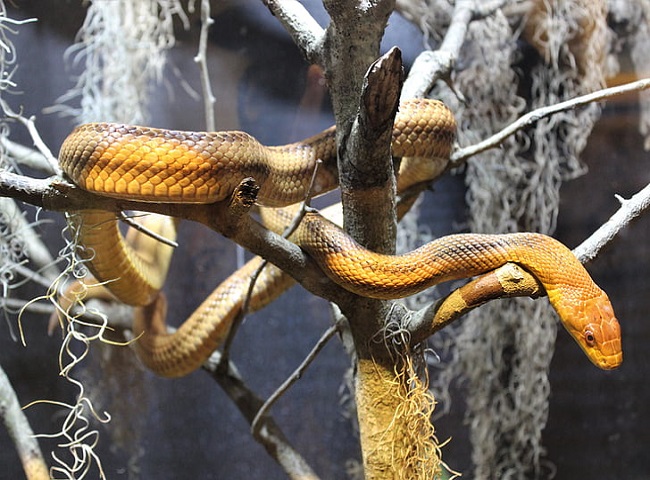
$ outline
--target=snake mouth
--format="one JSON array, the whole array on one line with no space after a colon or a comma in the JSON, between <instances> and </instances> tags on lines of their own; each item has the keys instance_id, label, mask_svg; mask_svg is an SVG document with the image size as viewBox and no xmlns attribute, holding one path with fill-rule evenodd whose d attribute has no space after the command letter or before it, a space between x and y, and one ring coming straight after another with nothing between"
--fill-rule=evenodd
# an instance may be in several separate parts
<instances>
[{"instance_id":1,"label":"snake mouth","mask_svg":"<svg viewBox=\"0 0 650 480\"><path fill-rule=\"evenodd\" d=\"M610 355L605 357L600 358L598 361L598 365L601 369L608 370L612 370L617 368L621 365L623 360L623 356L622 352L621 352L614 355Z\"/></svg>"}]
</instances>

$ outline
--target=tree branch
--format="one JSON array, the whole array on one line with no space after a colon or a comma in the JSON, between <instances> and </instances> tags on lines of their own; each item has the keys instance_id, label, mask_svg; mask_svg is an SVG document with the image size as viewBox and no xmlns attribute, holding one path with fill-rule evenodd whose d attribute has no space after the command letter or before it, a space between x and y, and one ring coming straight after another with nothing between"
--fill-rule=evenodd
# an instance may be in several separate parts
<instances>
[{"instance_id":1,"label":"tree branch","mask_svg":"<svg viewBox=\"0 0 650 480\"><path fill-rule=\"evenodd\" d=\"M321 50L325 35L325 31L309 13L305 7L297 0L262 0L273 15L281 22L296 44L301 50L310 63L320 63Z\"/></svg>"},{"instance_id":2,"label":"tree branch","mask_svg":"<svg viewBox=\"0 0 650 480\"><path fill-rule=\"evenodd\" d=\"M0 368L0 415L4 424L16 447L17 452L28 480L46 480L50 478L47 466L42 455L40 448L29 423L21 408L15 392L4 370Z\"/></svg>"},{"instance_id":3,"label":"tree branch","mask_svg":"<svg viewBox=\"0 0 650 480\"><path fill-rule=\"evenodd\" d=\"M199 64L202 91L204 102L204 112L206 123L206 131L213 131L216 129L214 111L214 105L216 100L212 91L207 61L208 32L210 27L214 22L210 15L210 0L201 0L201 27L200 32L198 53L194 58L195 63Z\"/></svg>"},{"instance_id":4,"label":"tree branch","mask_svg":"<svg viewBox=\"0 0 650 480\"><path fill-rule=\"evenodd\" d=\"M595 258L601 249L607 244L624 228L650 206L650 184L649 184L628 200L618 197L621 203L621 207L600 227L589 237L572 251L582 263L588 262Z\"/></svg>"},{"instance_id":5,"label":"tree branch","mask_svg":"<svg viewBox=\"0 0 650 480\"><path fill-rule=\"evenodd\" d=\"M13 235L21 241L25 253L36 268L51 281L55 279L59 274L55 261L46 245L33 229L31 224L27 221L24 214L13 199L4 197L0 197L0 216L7 224L11 235Z\"/></svg>"},{"instance_id":6,"label":"tree branch","mask_svg":"<svg viewBox=\"0 0 650 480\"><path fill-rule=\"evenodd\" d=\"M51 167L50 162L42 153L38 151L15 142L5 137L0 137L0 142L7 153L16 163L23 165L35 170L51 175L56 173Z\"/></svg>"},{"instance_id":7,"label":"tree branch","mask_svg":"<svg viewBox=\"0 0 650 480\"><path fill-rule=\"evenodd\" d=\"M47 162L50 170L56 174L61 173L56 157L52 154L50 150L42 139L35 125L35 117L26 118L22 114L16 113L11 109L4 99L0 99L0 107L7 117L11 118L23 124L27 129L37 149L43 156Z\"/></svg>"},{"instance_id":8,"label":"tree branch","mask_svg":"<svg viewBox=\"0 0 650 480\"><path fill-rule=\"evenodd\" d=\"M134 210L147 211L198 222L231 239L254 253L267 259L289 274L311 292L328 300L348 304L355 296L323 276L321 270L298 246L263 227L248 215L248 209L254 203L256 185L252 179L245 179L232 197L242 197L235 201L227 200L211 204L198 205L137 202L96 195L59 179L35 179L0 170L0 196L8 196L52 211L69 211L95 209L117 212L125 210Z\"/></svg>"},{"instance_id":9,"label":"tree branch","mask_svg":"<svg viewBox=\"0 0 650 480\"><path fill-rule=\"evenodd\" d=\"M459 149L452 153L451 160L453 166L458 166L470 157L489 149L494 148L501 144L504 140L518 131L523 129L533 124L542 119L562 111L571 110L594 102L601 101L631 92L640 91L650 88L650 78L646 78L640 80L609 88L604 89L549 106L540 108L532 111L524 115L517 120L489 138L474 145Z\"/></svg>"},{"instance_id":10,"label":"tree branch","mask_svg":"<svg viewBox=\"0 0 650 480\"><path fill-rule=\"evenodd\" d=\"M390 149L394 119L397 110L403 74L400 50L393 48L370 66L364 81L360 108L346 142L340 146L340 155L348 160L344 166L340 165L340 184L346 228L356 233L356 240L371 250L394 254L396 229L395 202L395 177Z\"/></svg>"},{"instance_id":11,"label":"tree branch","mask_svg":"<svg viewBox=\"0 0 650 480\"><path fill-rule=\"evenodd\" d=\"M533 298L546 295L545 290L535 277L517 265L509 263L497 269L480 276L453 291L449 295L418 311L412 313L405 328L411 333L411 345L416 345L424 341L430 336L474 309L492 300L506 298L527 296Z\"/></svg>"},{"instance_id":12,"label":"tree branch","mask_svg":"<svg viewBox=\"0 0 650 480\"><path fill-rule=\"evenodd\" d=\"M475 17L475 8L480 8L474 0L458 0L455 5L450 25L439 48L435 51L427 50L419 54L412 66L403 88L402 98L425 97L438 79L446 79L450 84L451 75L465 38L470 21Z\"/></svg>"},{"instance_id":13,"label":"tree branch","mask_svg":"<svg viewBox=\"0 0 650 480\"><path fill-rule=\"evenodd\" d=\"M299 453L295 451L271 416L266 415L260 419L259 434L255 437L265 448L270 455L280 464L291 479L300 480L318 480L317 476ZM249 423L252 424L264 402L247 387L233 363L229 361L226 369L220 368L221 356L219 352L215 352L209 360L203 366L212 377L222 388L231 399Z\"/></svg>"}]
</instances>

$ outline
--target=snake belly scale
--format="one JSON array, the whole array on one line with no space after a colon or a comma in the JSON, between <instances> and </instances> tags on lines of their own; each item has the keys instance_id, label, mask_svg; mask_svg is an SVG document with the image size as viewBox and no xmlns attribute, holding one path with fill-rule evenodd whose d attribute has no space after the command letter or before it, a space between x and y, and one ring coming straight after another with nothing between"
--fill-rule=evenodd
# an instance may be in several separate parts
<instances>
[{"instance_id":1,"label":"snake belly scale","mask_svg":"<svg viewBox=\"0 0 650 480\"><path fill-rule=\"evenodd\" d=\"M112 124L101 123L83 125L74 130L63 144L59 158L63 171L80 187L99 194L145 202L211 203L226 198L243 178L254 177L260 186L258 201L261 205L279 207L302 201L308 189L316 160L323 161L312 188L315 195L333 189L337 184L335 133L333 128L301 142L279 147L266 147L244 132L185 132ZM564 245L549 237L538 234L483 235L463 234L444 237L402 256L378 255L359 246L339 228L315 213L307 213L294 236L296 243L312 256L330 279L352 292L375 298L397 298L406 296L443 281L477 275L511 262L517 263L536 277L543 285L563 324L594 364L605 369L614 368L622 362L620 329L607 295L593 281L584 268ZM139 348L145 364L165 376L179 376L197 367L218 344L224 333L209 334L206 324L219 331L218 320L205 313L220 311L214 306L217 301L237 307L241 302L241 293L223 297L225 289L204 302L205 308L190 318L191 325L183 325L184 335L174 337L165 334L162 320L165 306L158 293L162 280L148 281L148 275L164 277L168 263L164 253L152 254L160 268L151 273L130 258L135 255L121 238L113 213L81 211L80 241L93 253L88 255L91 271L121 300L131 304L146 306L154 320L137 320L145 335L150 335ZM413 100L401 104L394 126L392 150L395 157L449 158L455 137L456 124L449 110L440 102L432 100ZM196 331L203 331L208 347L197 340ZM104 245L108 229L114 245ZM102 253L109 250L111 261Z\"/></svg>"}]
</instances>

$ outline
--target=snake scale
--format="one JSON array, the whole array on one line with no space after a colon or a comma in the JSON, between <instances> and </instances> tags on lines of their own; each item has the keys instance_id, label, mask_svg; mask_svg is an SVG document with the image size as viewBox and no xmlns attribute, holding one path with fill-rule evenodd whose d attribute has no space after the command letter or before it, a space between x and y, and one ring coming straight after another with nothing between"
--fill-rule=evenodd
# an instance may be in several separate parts
<instances>
[{"instance_id":1,"label":"snake scale","mask_svg":"<svg viewBox=\"0 0 650 480\"><path fill-rule=\"evenodd\" d=\"M263 206L280 207L301 201L308 191L317 159L323 161L311 189L317 195L337 186L335 131L333 127L307 140L279 147L266 147L244 132L186 132L98 122L77 127L62 144L59 159L63 171L80 187L99 194L145 202L213 203L228 197L243 178L254 177L260 186L257 202ZM599 288L568 248L549 236L525 233L497 235L460 234L443 237L405 255L380 255L361 247L338 227L314 211L306 214L292 239L313 258L328 277L342 287L363 296L387 299L405 297L440 282L479 275L513 261L535 276L544 287L564 326L595 365L605 369L616 368L622 361L620 328L606 293ZM254 260L221 285L173 335L166 334L164 297L159 293L169 264L170 249L139 233L129 234L138 248L134 250L121 236L113 213L90 210L78 212L80 241L84 246L91 271L123 302L143 306L137 312L135 330L142 333L137 349L144 363L163 376L181 376L199 367L219 344L230 324L222 318L232 314L240 307ZM456 122L447 107L439 101L421 99L402 102L393 129L392 153L396 157L448 158L455 140ZM268 304L273 288L284 288L287 281L271 273L255 287L253 304ZM402 189L421 178L409 172L397 186ZM175 223L167 219L162 225L169 237L175 234Z\"/></svg>"}]
</instances>

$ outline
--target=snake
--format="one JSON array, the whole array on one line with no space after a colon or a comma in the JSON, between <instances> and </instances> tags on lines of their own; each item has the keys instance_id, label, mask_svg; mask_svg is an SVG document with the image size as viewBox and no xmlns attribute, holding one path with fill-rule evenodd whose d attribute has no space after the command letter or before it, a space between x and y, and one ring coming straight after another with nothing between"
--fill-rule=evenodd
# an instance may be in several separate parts
<instances>
[{"instance_id":1,"label":"snake","mask_svg":"<svg viewBox=\"0 0 650 480\"><path fill-rule=\"evenodd\" d=\"M92 123L76 127L63 143L58 157L62 170L77 186L94 193L131 201L204 204L225 200L244 178L253 177L260 186L257 202L263 207L282 207L302 201L309 191L317 195L333 189L338 185L336 131L333 127L303 141L281 146L263 146L253 136L241 131L205 132L183 131L110 123ZM543 286L564 327L596 366L605 369L617 368L622 362L620 327L609 298L565 245L549 236L535 233L517 233L497 235L467 234L446 235L404 255L384 255L369 251L316 211L307 211L291 240L303 249L335 284L361 296L382 299L395 299L411 295L438 283L482 274L513 262L532 274ZM164 376L182 376L197 367L214 350L223 336L225 328L212 319L234 311L243 302L241 280L249 278L253 267L247 266L219 287L179 329L179 335L167 335L164 320L167 303L160 292L169 262L169 246L151 247L148 260L127 244L120 233L114 213L95 210L80 210L74 215L81 244L92 273L122 302L142 307L136 315L136 332L141 335L136 347L145 364ZM456 122L450 110L438 100L413 99L401 103L394 123L391 147L394 158L415 158L417 163L431 166L436 159L448 159L456 137ZM418 181L405 173L397 188L401 190ZM149 243L138 231L131 240L142 245ZM164 228L173 236L176 223L169 221ZM260 306L271 298L260 288ZM311 176L318 161L317 175Z\"/></svg>"}]
</instances>

